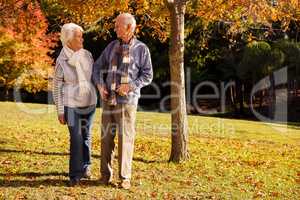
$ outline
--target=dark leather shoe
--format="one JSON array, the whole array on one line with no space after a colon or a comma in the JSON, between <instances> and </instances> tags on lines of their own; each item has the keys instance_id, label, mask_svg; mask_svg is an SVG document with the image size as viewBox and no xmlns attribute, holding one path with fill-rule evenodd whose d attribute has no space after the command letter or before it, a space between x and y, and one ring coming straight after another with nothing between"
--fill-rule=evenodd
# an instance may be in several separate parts
<instances>
[{"instance_id":1,"label":"dark leather shoe","mask_svg":"<svg viewBox=\"0 0 300 200\"><path fill-rule=\"evenodd\" d=\"M70 178L69 186L72 187L73 187L79 184L80 180L79 178L72 178L71 180Z\"/></svg>"},{"instance_id":2,"label":"dark leather shoe","mask_svg":"<svg viewBox=\"0 0 300 200\"><path fill-rule=\"evenodd\" d=\"M102 185L109 185L110 181L108 179L102 178L99 180L99 183Z\"/></svg>"},{"instance_id":3,"label":"dark leather shoe","mask_svg":"<svg viewBox=\"0 0 300 200\"><path fill-rule=\"evenodd\" d=\"M117 187L117 186L113 181L102 177L99 181L99 182L101 185L110 186Z\"/></svg>"}]
</instances>

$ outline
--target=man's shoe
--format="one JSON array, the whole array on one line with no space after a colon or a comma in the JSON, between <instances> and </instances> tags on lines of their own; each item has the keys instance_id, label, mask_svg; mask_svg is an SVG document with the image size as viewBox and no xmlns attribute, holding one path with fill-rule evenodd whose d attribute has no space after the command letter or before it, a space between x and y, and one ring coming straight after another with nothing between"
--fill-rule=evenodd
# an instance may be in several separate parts
<instances>
[{"instance_id":1,"label":"man's shoe","mask_svg":"<svg viewBox=\"0 0 300 200\"><path fill-rule=\"evenodd\" d=\"M101 178L99 182L101 185L110 186L114 187L118 187L118 185L111 180L103 178Z\"/></svg>"},{"instance_id":2,"label":"man's shoe","mask_svg":"<svg viewBox=\"0 0 300 200\"><path fill-rule=\"evenodd\" d=\"M122 188L126 190L129 190L131 186L130 180L126 179L124 180L122 180L121 185Z\"/></svg>"},{"instance_id":3,"label":"man's shoe","mask_svg":"<svg viewBox=\"0 0 300 200\"><path fill-rule=\"evenodd\" d=\"M108 180L110 179L101 178L99 182L101 185L108 185L112 182Z\"/></svg>"}]
</instances>

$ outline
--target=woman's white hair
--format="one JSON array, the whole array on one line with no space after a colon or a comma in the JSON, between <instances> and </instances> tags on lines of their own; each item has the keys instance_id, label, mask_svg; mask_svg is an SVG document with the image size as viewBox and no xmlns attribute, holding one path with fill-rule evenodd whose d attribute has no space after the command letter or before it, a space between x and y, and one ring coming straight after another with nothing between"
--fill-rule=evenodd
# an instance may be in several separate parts
<instances>
[{"instance_id":1,"label":"woman's white hair","mask_svg":"<svg viewBox=\"0 0 300 200\"><path fill-rule=\"evenodd\" d=\"M116 19L116 21L121 18L123 18L125 22L125 26L126 25L130 24L131 25L131 29L133 33L134 32L136 27L136 21L134 17L134 16L129 13L122 13L118 15Z\"/></svg>"},{"instance_id":2,"label":"woman's white hair","mask_svg":"<svg viewBox=\"0 0 300 200\"><path fill-rule=\"evenodd\" d=\"M72 39L74 35L74 31L77 30L81 30L79 31L83 32L83 28L80 26L74 23L67 23L62 26L61 32L60 39L64 47L66 45L68 41L72 40Z\"/></svg>"}]
</instances>

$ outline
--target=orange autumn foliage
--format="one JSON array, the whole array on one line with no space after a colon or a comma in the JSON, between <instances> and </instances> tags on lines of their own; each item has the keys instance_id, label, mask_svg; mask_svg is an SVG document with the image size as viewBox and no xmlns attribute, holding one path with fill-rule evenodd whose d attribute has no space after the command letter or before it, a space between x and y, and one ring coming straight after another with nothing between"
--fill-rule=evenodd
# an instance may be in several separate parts
<instances>
[{"instance_id":1,"label":"orange autumn foliage","mask_svg":"<svg viewBox=\"0 0 300 200\"><path fill-rule=\"evenodd\" d=\"M53 34L48 34L48 24L46 19L41 10L37 1L15 0L1 0L0 7L1 16L0 29L0 86L6 89L12 88L16 86L23 88L30 92L35 92L48 89L48 76L51 74L53 61L49 55L51 52L51 48L55 47L57 35Z\"/></svg>"}]
</instances>

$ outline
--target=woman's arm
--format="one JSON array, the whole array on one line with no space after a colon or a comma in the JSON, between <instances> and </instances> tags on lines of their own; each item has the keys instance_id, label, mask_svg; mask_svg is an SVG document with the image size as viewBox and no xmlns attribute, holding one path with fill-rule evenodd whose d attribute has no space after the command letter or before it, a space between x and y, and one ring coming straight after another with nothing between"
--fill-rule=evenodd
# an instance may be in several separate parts
<instances>
[{"instance_id":1,"label":"woman's arm","mask_svg":"<svg viewBox=\"0 0 300 200\"><path fill-rule=\"evenodd\" d=\"M63 71L62 67L57 63L55 67L54 79L53 84L53 98L56 105L56 107L58 115L62 115L64 114L63 97L63 77L64 79Z\"/></svg>"}]
</instances>

